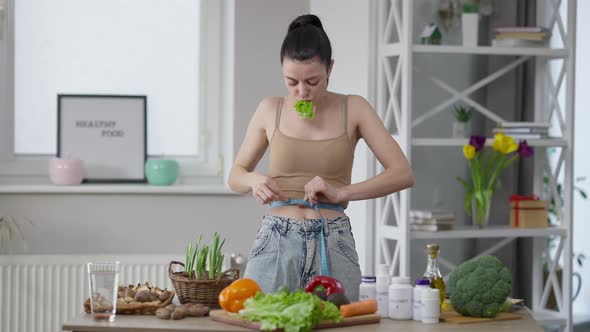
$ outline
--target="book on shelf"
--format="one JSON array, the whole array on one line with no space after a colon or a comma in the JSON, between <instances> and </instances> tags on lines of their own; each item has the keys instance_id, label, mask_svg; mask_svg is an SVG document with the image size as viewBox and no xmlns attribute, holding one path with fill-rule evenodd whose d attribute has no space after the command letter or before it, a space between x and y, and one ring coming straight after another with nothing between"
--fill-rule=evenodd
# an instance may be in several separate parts
<instances>
[{"instance_id":1,"label":"book on shelf","mask_svg":"<svg viewBox=\"0 0 590 332\"><path fill-rule=\"evenodd\" d=\"M453 219L456 217L455 216L454 212L447 211L443 210L410 210L410 217L412 218L435 219Z\"/></svg>"},{"instance_id":2,"label":"book on shelf","mask_svg":"<svg viewBox=\"0 0 590 332\"><path fill-rule=\"evenodd\" d=\"M410 230L415 231L420 231L435 232L440 231L451 230L453 229L453 225L423 225L411 224L410 226Z\"/></svg>"},{"instance_id":3,"label":"book on shelf","mask_svg":"<svg viewBox=\"0 0 590 332\"><path fill-rule=\"evenodd\" d=\"M501 132L512 137L518 139L537 139L544 138L548 137L549 127L549 123L537 122L502 122L504 123L499 123L497 127L492 130L493 134Z\"/></svg>"},{"instance_id":4,"label":"book on shelf","mask_svg":"<svg viewBox=\"0 0 590 332\"><path fill-rule=\"evenodd\" d=\"M494 36L496 40L511 39L523 40L534 41L546 41L550 35L546 32L506 32L504 33L498 33Z\"/></svg>"},{"instance_id":5,"label":"book on shelf","mask_svg":"<svg viewBox=\"0 0 590 332\"><path fill-rule=\"evenodd\" d=\"M535 127L537 128L525 127L519 127L507 128L497 127L491 130L494 133L500 132L514 134L532 134L530 133L539 134L547 134L548 132L548 128L543 128Z\"/></svg>"},{"instance_id":6,"label":"book on shelf","mask_svg":"<svg viewBox=\"0 0 590 332\"><path fill-rule=\"evenodd\" d=\"M546 41L537 41L521 39L493 39L491 43L493 47L538 47L540 48L548 46Z\"/></svg>"},{"instance_id":7,"label":"book on shelf","mask_svg":"<svg viewBox=\"0 0 590 332\"><path fill-rule=\"evenodd\" d=\"M515 139L536 139L549 138L548 134L544 133L514 133L500 130L499 132L503 132L502 133L511 137ZM498 132L494 132L494 134L496 133Z\"/></svg>"},{"instance_id":8,"label":"book on shelf","mask_svg":"<svg viewBox=\"0 0 590 332\"><path fill-rule=\"evenodd\" d=\"M526 27L524 26L519 26L513 27L507 26L509 27L498 27L494 30L498 33L517 32L532 32L530 33L538 32L542 32L549 31L545 28L540 26L530 26Z\"/></svg>"},{"instance_id":9,"label":"book on shelf","mask_svg":"<svg viewBox=\"0 0 590 332\"><path fill-rule=\"evenodd\" d=\"M516 139L536 139L547 138L549 137L548 132L540 132L528 131L530 132L522 131L518 131L506 130L499 128L497 128L492 130L493 134L495 134L499 132L501 132L506 135L510 136Z\"/></svg>"},{"instance_id":10,"label":"book on shelf","mask_svg":"<svg viewBox=\"0 0 590 332\"><path fill-rule=\"evenodd\" d=\"M496 125L500 128L549 128L551 124L544 122L512 122L507 121L503 122L500 122Z\"/></svg>"},{"instance_id":11,"label":"book on shelf","mask_svg":"<svg viewBox=\"0 0 590 332\"><path fill-rule=\"evenodd\" d=\"M509 133L505 133L505 134L510 136L514 139L535 139L548 138L548 135L546 135L535 133L526 134L522 133L513 133L515 134Z\"/></svg>"},{"instance_id":12,"label":"book on shelf","mask_svg":"<svg viewBox=\"0 0 590 332\"><path fill-rule=\"evenodd\" d=\"M410 220L411 224L422 225L453 225L455 221L455 218L439 219L441 218L413 218Z\"/></svg>"}]
</instances>

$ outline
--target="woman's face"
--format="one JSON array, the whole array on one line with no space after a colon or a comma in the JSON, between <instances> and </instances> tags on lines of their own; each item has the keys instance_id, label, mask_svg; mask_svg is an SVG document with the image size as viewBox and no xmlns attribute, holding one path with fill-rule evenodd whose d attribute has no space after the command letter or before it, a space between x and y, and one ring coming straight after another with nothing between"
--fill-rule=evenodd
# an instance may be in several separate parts
<instances>
[{"instance_id":1,"label":"woman's face","mask_svg":"<svg viewBox=\"0 0 590 332\"><path fill-rule=\"evenodd\" d=\"M328 79L333 65L333 59L328 67L320 61L319 56L305 61L300 61L285 57L282 66L285 83L290 96L294 97L297 100L311 100L316 104L325 94L327 90Z\"/></svg>"}]
</instances>

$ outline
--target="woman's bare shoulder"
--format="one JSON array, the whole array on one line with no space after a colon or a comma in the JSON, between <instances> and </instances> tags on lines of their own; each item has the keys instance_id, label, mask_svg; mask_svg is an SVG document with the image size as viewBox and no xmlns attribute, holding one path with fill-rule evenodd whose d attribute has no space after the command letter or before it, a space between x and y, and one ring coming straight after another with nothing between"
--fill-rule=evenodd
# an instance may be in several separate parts
<instances>
[{"instance_id":1,"label":"woman's bare shoulder","mask_svg":"<svg viewBox=\"0 0 590 332\"><path fill-rule=\"evenodd\" d=\"M360 138L362 137L362 132L361 128L372 128L368 130L376 129L375 125L376 125L380 122L379 118L377 114L371 105L364 97L357 95L348 95L348 107L349 129L357 133L357 137Z\"/></svg>"},{"instance_id":2,"label":"woman's bare shoulder","mask_svg":"<svg viewBox=\"0 0 590 332\"><path fill-rule=\"evenodd\" d=\"M363 97L359 95L348 95L348 101L349 109L350 109L355 112L359 111L362 112L366 112L367 110L371 110L372 108L368 101Z\"/></svg>"},{"instance_id":3,"label":"woman's bare shoulder","mask_svg":"<svg viewBox=\"0 0 590 332\"><path fill-rule=\"evenodd\" d=\"M348 95L348 101L347 99L348 107L348 111L350 120L355 121L359 121L368 116L370 116L375 112L373 108L370 104L364 97L357 95Z\"/></svg>"},{"instance_id":4,"label":"woman's bare shoulder","mask_svg":"<svg viewBox=\"0 0 590 332\"><path fill-rule=\"evenodd\" d=\"M276 97L267 97L262 99L259 103L254 114L253 119L257 122L266 127L266 126L270 124L274 124L274 120L276 115L277 109L282 98L283 97Z\"/></svg>"},{"instance_id":5,"label":"woman's bare shoulder","mask_svg":"<svg viewBox=\"0 0 590 332\"><path fill-rule=\"evenodd\" d=\"M276 114L277 110L282 99L282 97L272 96L270 97L266 97L261 100L260 101L257 107L256 112L265 117L272 116Z\"/></svg>"},{"instance_id":6,"label":"woman's bare shoulder","mask_svg":"<svg viewBox=\"0 0 590 332\"><path fill-rule=\"evenodd\" d=\"M269 96L271 97L266 97L261 100L258 105L257 110L268 113L269 112L274 113L278 107L279 103L282 99L282 97L274 96Z\"/></svg>"}]
</instances>

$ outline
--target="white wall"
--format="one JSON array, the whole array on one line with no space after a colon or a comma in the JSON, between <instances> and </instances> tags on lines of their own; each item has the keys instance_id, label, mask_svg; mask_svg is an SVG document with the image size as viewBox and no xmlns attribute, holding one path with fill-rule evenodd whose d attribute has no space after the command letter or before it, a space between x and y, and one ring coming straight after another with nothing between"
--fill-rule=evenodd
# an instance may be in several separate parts
<instances>
[{"instance_id":1,"label":"white wall","mask_svg":"<svg viewBox=\"0 0 590 332\"><path fill-rule=\"evenodd\" d=\"M590 122L590 112L586 111L590 108L590 97L587 92L590 81L590 64L586 60L590 55L590 42L586 34L590 29L590 22L583 19L590 15L590 1L578 1L576 65L575 135L574 142L574 178L585 176L586 180L577 184L588 193L590 189L590 155L587 153L588 149L585 143L590 141L590 133L587 129ZM582 286L580 294L573 304L574 314L582 314L589 315L590 311L590 243L586 237L590 232L590 224L588 220L590 216L590 199L582 199L578 193L574 193L574 228L573 239L574 253L584 253L587 257L581 269L574 260L574 272L579 272L582 277ZM572 287L577 287L576 280Z\"/></svg>"},{"instance_id":2,"label":"white wall","mask_svg":"<svg viewBox=\"0 0 590 332\"><path fill-rule=\"evenodd\" d=\"M242 1L236 0L236 37L235 92L235 121L237 125L235 131L236 153L244 136L249 120L260 100L268 96L282 96L287 92L283 82L280 61L280 49L287 30L288 25L295 17L309 12L309 5L307 1L269 0L254 0ZM263 171L268 170L268 159L263 159L260 165Z\"/></svg>"}]
</instances>

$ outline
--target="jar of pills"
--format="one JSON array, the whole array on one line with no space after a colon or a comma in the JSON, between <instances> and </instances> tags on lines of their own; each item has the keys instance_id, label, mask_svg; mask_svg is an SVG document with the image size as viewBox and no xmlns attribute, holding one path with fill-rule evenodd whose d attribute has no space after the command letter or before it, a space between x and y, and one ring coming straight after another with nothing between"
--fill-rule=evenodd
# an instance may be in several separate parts
<instances>
[{"instance_id":1,"label":"jar of pills","mask_svg":"<svg viewBox=\"0 0 590 332\"><path fill-rule=\"evenodd\" d=\"M392 277L389 289L389 302L388 306L389 316L391 319L402 320L407 320L412 319L412 305L413 289L409 282L409 277Z\"/></svg>"},{"instance_id":2,"label":"jar of pills","mask_svg":"<svg viewBox=\"0 0 590 332\"><path fill-rule=\"evenodd\" d=\"M422 320L421 309L422 311L421 291L425 289L430 289L430 280L421 278L416 280L415 283L416 285L413 290L413 320L420 321Z\"/></svg>"},{"instance_id":3,"label":"jar of pills","mask_svg":"<svg viewBox=\"0 0 590 332\"><path fill-rule=\"evenodd\" d=\"M440 294L438 289L434 288L429 288L421 290L422 309L421 313L422 319L422 323L431 324L438 323L440 315Z\"/></svg>"},{"instance_id":4,"label":"jar of pills","mask_svg":"<svg viewBox=\"0 0 590 332\"><path fill-rule=\"evenodd\" d=\"M390 282L389 268L389 264L380 264L378 267L376 277L376 298L377 302L378 314L384 317L388 317L388 298Z\"/></svg>"},{"instance_id":5,"label":"jar of pills","mask_svg":"<svg viewBox=\"0 0 590 332\"><path fill-rule=\"evenodd\" d=\"M376 299L376 277L374 276L362 276L361 283L359 287L359 299L360 301L370 299Z\"/></svg>"}]
</instances>

